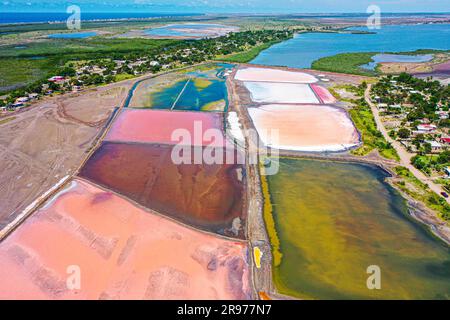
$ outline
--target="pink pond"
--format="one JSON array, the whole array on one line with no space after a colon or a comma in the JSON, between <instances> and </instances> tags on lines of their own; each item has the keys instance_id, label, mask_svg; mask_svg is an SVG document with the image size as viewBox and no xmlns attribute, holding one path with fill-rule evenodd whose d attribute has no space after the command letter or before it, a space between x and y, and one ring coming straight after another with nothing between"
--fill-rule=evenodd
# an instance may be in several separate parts
<instances>
[{"instance_id":1,"label":"pink pond","mask_svg":"<svg viewBox=\"0 0 450 320\"><path fill-rule=\"evenodd\" d=\"M359 136L352 122L344 111L336 107L324 105L293 105L272 104L254 108L249 108L248 111L261 140L265 145L277 149L310 152L335 152L347 150L359 144Z\"/></svg>"},{"instance_id":2,"label":"pink pond","mask_svg":"<svg viewBox=\"0 0 450 320\"><path fill-rule=\"evenodd\" d=\"M212 129L223 138L223 115L219 113L196 112L180 111L154 110L125 109L119 116L113 125L105 140L109 141L153 143L176 144L181 140L180 136L189 135L192 141L192 145L198 146L213 145L223 145L223 142L213 138L208 138L208 134Z\"/></svg>"},{"instance_id":3,"label":"pink pond","mask_svg":"<svg viewBox=\"0 0 450 320\"><path fill-rule=\"evenodd\" d=\"M69 186L52 199L0 244L0 299L246 299L251 298L247 260L247 247L245 243L217 237L191 229L139 208L118 196L81 180L73 180Z\"/></svg>"},{"instance_id":4,"label":"pink pond","mask_svg":"<svg viewBox=\"0 0 450 320\"><path fill-rule=\"evenodd\" d=\"M327 89L321 86L314 84L312 84L311 87L316 95L321 101L321 103L328 104L332 104L336 103L337 100L335 98Z\"/></svg>"},{"instance_id":5,"label":"pink pond","mask_svg":"<svg viewBox=\"0 0 450 320\"><path fill-rule=\"evenodd\" d=\"M241 81L252 81L275 82L280 82L303 83L314 83L318 81L315 77L309 74L302 72L298 72L282 70L278 69L249 67L249 68L240 69L236 72L235 79Z\"/></svg>"}]
</instances>

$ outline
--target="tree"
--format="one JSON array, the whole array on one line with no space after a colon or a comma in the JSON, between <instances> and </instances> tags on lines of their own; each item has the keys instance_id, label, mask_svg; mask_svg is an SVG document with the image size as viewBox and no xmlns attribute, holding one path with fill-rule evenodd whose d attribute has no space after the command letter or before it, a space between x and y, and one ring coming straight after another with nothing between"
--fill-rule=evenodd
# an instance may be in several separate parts
<instances>
[{"instance_id":1,"label":"tree","mask_svg":"<svg viewBox=\"0 0 450 320\"><path fill-rule=\"evenodd\" d=\"M428 143L424 143L423 145L423 149L425 150L423 150L425 154L428 154L432 152L432 148L431 144L427 142Z\"/></svg>"},{"instance_id":2,"label":"tree","mask_svg":"<svg viewBox=\"0 0 450 320\"><path fill-rule=\"evenodd\" d=\"M409 138L411 133L409 129L405 128L402 128L398 130L398 137L402 139L407 139Z\"/></svg>"}]
</instances>

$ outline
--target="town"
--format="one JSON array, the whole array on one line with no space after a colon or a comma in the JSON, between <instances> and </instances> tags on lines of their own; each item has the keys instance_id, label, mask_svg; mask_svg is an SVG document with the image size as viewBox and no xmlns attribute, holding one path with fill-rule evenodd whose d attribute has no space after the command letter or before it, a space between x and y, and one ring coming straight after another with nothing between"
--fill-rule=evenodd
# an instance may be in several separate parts
<instances>
[{"instance_id":1,"label":"town","mask_svg":"<svg viewBox=\"0 0 450 320\"><path fill-rule=\"evenodd\" d=\"M450 95L450 87L443 85L438 81L417 78L405 73L395 76L385 76L372 86L371 99L376 105L384 125L390 137L400 142L406 150L414 155L411 159L411 163L426 174L436 178L440 182L450 186L447 182L440 178L450 178L450 122L449 117Z\"/></svg>"},{"instance_id":2,"label":"town","mask_svg":"<svg viewBox=\"0 0 450 320\"><path fill-rule=\"evenodd\" d=\"M294 34L292 30L285 29L279 30L274 29L270 30L260 30L231 33L221 37L175 42L164 47L140 53L115 53L112 57L83 60L68 61L65 65L60 67L56 73L33 83L23 88L14 90L0 97L0 112L9 112L19 110L39 98L46 95L62 94L68 92L78 92L85 88L119 81L145 74L171 70L196 64L211 60L222 60L226 61L228 56L235 54L241 54L259 46L266 46L292 38Z\"/></svg>"}]
</instances>

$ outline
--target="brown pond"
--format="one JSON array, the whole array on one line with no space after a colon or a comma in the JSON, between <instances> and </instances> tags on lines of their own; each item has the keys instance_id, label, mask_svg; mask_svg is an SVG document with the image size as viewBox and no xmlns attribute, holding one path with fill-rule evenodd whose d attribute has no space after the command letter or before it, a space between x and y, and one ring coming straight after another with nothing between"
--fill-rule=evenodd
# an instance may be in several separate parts
<instances>
[{"instance_id":1,"label":"brown pond","mask_svg":"<svg viewBox=\"0 0 450 320\"><path fill-rule=\"evenodd\" d=\"M105 142L92 156L80 172L80 176L116 192L124 195L142 205L187 224L209 231L233 237L244 238L244 226L245 220L243 206L243 193L244 166L235 162L230 164L175 164L171 156L174 146L155 144L137 144ZM192 153L205 151L205 147L192 147ZM227 150L226 155L236 156L237 152Z\"/></svg>"}]
</instances>

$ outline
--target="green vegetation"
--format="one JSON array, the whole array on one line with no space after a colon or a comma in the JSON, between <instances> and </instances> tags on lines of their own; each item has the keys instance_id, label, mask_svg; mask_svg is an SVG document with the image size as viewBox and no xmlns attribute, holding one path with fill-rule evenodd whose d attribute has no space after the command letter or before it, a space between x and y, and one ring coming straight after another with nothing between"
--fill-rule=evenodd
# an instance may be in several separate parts
<instances>
[{"instance_id":1,"label":"green vegetation","mask_svg":"<svg viewBox=\"0 0 450 320\"><path fill-rule=\"evenodd\" d=\"M280 41L274 41L266 43L254 47L247 51L223 57L217 58L221 61L228 62L242 63L246 63L252 60L257 57L260 52L266 49L279 42Z\"/></svg>"},{"instance_id":2,"label":"green vegetation","mask_svg":"<svg viewBox=\"0 0 450 320\"><path fill-rule=\"evenodd\" d=\"M394 182L395 185L401 190L416 200L423 202L426 206L435 211L439 213L441 218L446 221L450 221L450 206L444 198L431 191L427 185L418 180L406 167L398 166L394 168L397 175L404 180Z\"/></svg>"},{"instance_id":3,"label":"green vegetation","mask_svg":"<svg viewBox=\"0 0 450 320\"><path fill-rule=\"evenodd\" d=\"M0 92L3 91L12 90L18 87L31 84L31 83L40 79L45 75L50 74L58 60L57 58L32 59L28 58L24 59L12 58L7 58L5 59L0 59Z\"/></svg>"},{"instance_id":4,"label":"green vegetation","mask_svg":"<svg viewBox=\"0 0 450 320\"><path fill-rule=\"evenodd\" d=\"M258 48L254 54L271 44L285 40L293 36L293 32L289 30L261 30L232 33L226 36L196 40L170 40L156 39L106 38L96 37L85 39L48 39L44 41L30 43L18 49L16 45L4 46L0 53L0 62L5 62L11 59L16 59L17 70L13 70L8 64L2 63L0 69L3 81L0 86L0 93L19 87L30 86L21 90L17 90L11 94L11 99L33 92L39 87L46 84L49 77L55 75L70 77L71 85L66 86L68 91L74 85L94 85L116 81L148 72L156 73L163 69L167 70L192 65L237 53L244 53L248 55L252 48ZM35 58L36 66L29 66L24 60L28 61ZM56 87L49 88L56 91L63 88ZM76 75L76 71L80 71L81 75Z\"/></svg>"},{"instance_id":5,"label":"green vegetation","mask_svg":"<svg viewBox=\"0 0 450 320\"><path fill-rule=\"evenodd\" d=\"M372 113L370 107L363 105L359 105L352 108L349 112L351 117L362 137L363 145L359 148L353 151L352 154L363 156L366 155L376 148L379 151L380 155L388 159L399 160L399 156L393 147L384 138L380 131L378 130Z\"/></svg>"},{"instance_id":6,"label":"green vegetation","mask_svg":"<svg viewBox=\"0 0 450 320\"><path fill-rule=\"evenodd\" d=\"M360 133L363 144L360 148L352 151L352 154L360 156L367 155L375 149L377 149L380 155L388 159L399 160L399 157L396 151L391 144L386 141L382 134L378 129L373 115L371 110L363 98L365 89L367 88L367 84L364 82L359 86L346 85L338 88L344 89L361 98L357 100L353 99L342 99L336 91L332 89L330 91L338 100L345 101L353 104L353 108L349 110L349 114L356 127Z\"/></svg>"},{"instance_id":7,"label":"green vegetation","mask_svg":"<svg viewBox=\"0 0 450 320\"><path fill-rule=\"evenodd\" d=\"M380 74L377 66L374 70L367 70L360 67L373 61L372 57L380 52L361 52L359 53L344 53L326 57L317 60L312 63L312 69L341 73L369 76L375 76ZM406 52L391 52L391 54L412 55L431 54L444 53L449 51L426 49Z\"/></svg>"},{"instance_id":8,"label":"green vegetation","mask_svg":"<svg viewBox=\"0 0 450 320\"><path fill-rule=\"evenodd\" d=\"M36 42L28 44L22 49L18 49L13 45L3 47L0 53L0 58L35 57L46 57L66 55L73 55L69 58L82 58L87 59L104 58L106 53L113 57L118 57L125 53L133 53L142 54L142 52L154 51L178 42L177 40L149 39L110 39L94 37L86 39L51 39L41 42Z\"/></svg>"},{"instance_id":9,"label":"green vegetation","mask_svg":"<svg viewBox=\"0 0 450 320\"><path fill-rule=\"evenodd\" d=\"M339 54L332 56L322 58L317 60L312 63L312 68L317 70L334 72L352 74L363 75L368 76L372 76L376 75L376 71L366 70L359 67L372 61L372 56L377 53L369 52L367 53L347 53Z\"/></svg>"}]
</instances>

